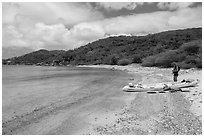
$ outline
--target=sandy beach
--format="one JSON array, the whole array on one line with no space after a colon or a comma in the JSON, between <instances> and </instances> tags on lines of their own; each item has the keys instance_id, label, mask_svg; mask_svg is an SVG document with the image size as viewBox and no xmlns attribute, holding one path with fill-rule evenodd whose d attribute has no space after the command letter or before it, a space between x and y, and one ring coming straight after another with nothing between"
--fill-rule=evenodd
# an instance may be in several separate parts
<instances>
[{"instance_id":1,"label":"sandy beach","mask_svg":"<svg viewBox=\"0 0 204 137\"><path fill-rule=\"evenodd\" d=\"M197 135L202 136L202 86L203 24L203 1L131 1L121 1L59 1L17 2L2 2L2 54L1 59L2 83L2 121L2 135L97 135L191 135Z\"/></svg>"},{"instance_id":2,"label":"sandy beach","mask_svg":"<svg viewBox=\"0 0 204 137\"><path fill-rule=\"evenodd\" d=\"M122 91L122 87L126 85L130 82L134 84L140 83L145 84L152 84L160 82L171 82L172 78L171 69L141 67L140 65L133 64L126 66L92 65L88 66L78 66L81 67L104 68L119 72L120 77L116 75L106 78L99 79L100 83L96 81L91 84L97 84L92 90L88 86L79 93L84 95L67 103L66 98L59 98L58 101L53 102L45 107L37 108L25 115L17 116L10 120L3 123L3 134L54 134L59 135L63 134L82 135L115 135L119 134L126 135L130 134L135 135L145 135L152 134L161 135L165 134L169 135L173 135L177 134L182 135L189 135L202 134L202 70L193 69L187 70L181 70L179 73L178 81L189 78L194 79L199 79L200 81L198 87L189 88L184 91L161 93L149 93L143 92L141 93L135 92L130 93Z\"/></svg>"},{"instance_id":3,"label":"sandy beach","mask_svg":"<svg viewBox=\"0 0 204 137\"><path fill-rule=\"evenodd\" d=\"M94 133L88 133L91 134L124 134L141 135L154 134L162 135L160 134L172 135L176 134L181 135L189 135L202 134L202 70L192 69L188 70L181 70L179 74L178 81L185 79L197 79L200 81L197 87L188 88L181 92L182 91L163 93L126 93L132 96L128 101L126 106L122 108L120 112L115 112L115 117L109 118L108 122L104 121L99 124L100 126L95 127ZM142 67L139 65L134 64L126 66L118 66L100 65L88 66L91 67L97 67L108 68L114 70L120 70L125 71L128 73L133 74L133 77L128 81L134 84L140 83L145 84L154 84L160 82L172 82L171 68L165 69L167 68L146 67ZM134 77L137 77L138 72L142 77L141 81L135 81Z\"/></svg>"}]
</instances>

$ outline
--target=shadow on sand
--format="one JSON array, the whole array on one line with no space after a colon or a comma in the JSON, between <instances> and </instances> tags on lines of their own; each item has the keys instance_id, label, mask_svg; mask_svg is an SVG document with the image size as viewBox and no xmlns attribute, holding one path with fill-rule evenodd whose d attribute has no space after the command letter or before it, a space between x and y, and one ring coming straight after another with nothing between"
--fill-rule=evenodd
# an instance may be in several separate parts
<instances>
[{"instance_id":1,"label":"shadow on sand","mask_svg":"<svg viewBox=\"0 0 204 137\"><path fill-rule=\"evenodd\" d=\"M180 92L190 92L190 90L183 90Z\"/></svg>"},{"instance_id":2,"label":"shadow on sand","mask_svg":"<svg viewBox=\"0 0 204 137\"><path fill-rule=\"evenodd\" d=\"M183 92L190 92L190 90L170 90L168 91L147 91L147 94L152 94L161 93L165 93L170 92L171 93L180 92L178 91Z\"/></svg>"}]
</instances>

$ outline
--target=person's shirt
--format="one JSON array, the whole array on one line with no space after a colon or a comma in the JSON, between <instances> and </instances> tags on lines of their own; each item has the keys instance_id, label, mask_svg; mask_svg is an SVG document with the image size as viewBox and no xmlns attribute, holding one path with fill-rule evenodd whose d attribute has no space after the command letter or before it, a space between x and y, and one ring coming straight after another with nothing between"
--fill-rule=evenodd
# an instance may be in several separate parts
<instances>
[{"instance_id":1,"label":"person's shirt","mask_svg":"<svg viewBox=\"0 0 204 137\"><path fill-rule=\"evenodd\" d=\"M175 66L172 71L174 74L178 74L179 70L180 72L180 67L179 66Z\"/></svg>"}]
</instances>

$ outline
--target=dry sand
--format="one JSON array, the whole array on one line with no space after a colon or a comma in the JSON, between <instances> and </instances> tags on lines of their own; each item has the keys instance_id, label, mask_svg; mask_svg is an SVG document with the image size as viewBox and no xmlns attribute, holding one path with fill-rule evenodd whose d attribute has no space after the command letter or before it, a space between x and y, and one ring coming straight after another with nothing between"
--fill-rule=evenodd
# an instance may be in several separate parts
<instances>
[{"instance_id":1,"label":"dry sand","mask_svg":"<svg viewBox=\"0 0 204 137\"><path fill-rule=\"evenodd\" d=\"M132 134L136 135L151 134L160 134L158 135L166 134L170 135L175 134L184 135L191 134L191 135L198 134L202 134L202 71L194 69L188 70L180 70L178 81L189 78L201 80L198 87L186 89L185 92L151 93L132 93L122 92L122 87L130 82L135 83L151 84L159 82L168 82L172 81L171 69L163 69L142 67L135 64L125 66L114 66L104 65L82 66L85 67L91 67L106 68L114 70L123 70L130 74L123 77L124 78L118 77L104 81L105 82L111 83L104 86L99 85L99 90L95 93L86 94L87 96L69 103L65 100L63 100L54 103L49 106L39 109L33 110L33 112L26 115L16 117L10 121L3 123L3 134L70 134L87 135L92 134L96 135L105 134Z\"/></svg>"},{"instance_id":2,"label":"dry sand","mask_svg":"<svg viewBox=\"0 0 204 137\"><path fill-rule=\"evenodd\" d=\"M130 104L124 107L121 112L115 113L115 117L116 121L112 120L111 119L108 124L105 120L99 124L99 126L95 127L95 133L89 133L92 134L131 134L135 135L142 134L163 134L172 135L176 134L183 135L189 135L202 134L202 70L192 69L188 70L181 70L179 73L178 81L185 79L199 79L200 81L198 87L187 88L183 92L177 91L178 92L158 93L132 93L133 98L130 102ZM147 84L152 84L160 82L171 82L172 78L171 69L161 69L154 67L149 68L147 67L142 67L135 64L125 66L120 66L96 65L90 67L98 67L109 68L113 70L122 70L135 75L135 78L139 72L142 76L142 80L138 83ZM139 81L134 81L134 77L128 81L135 84Z\"/></svg>"}]
</instances>

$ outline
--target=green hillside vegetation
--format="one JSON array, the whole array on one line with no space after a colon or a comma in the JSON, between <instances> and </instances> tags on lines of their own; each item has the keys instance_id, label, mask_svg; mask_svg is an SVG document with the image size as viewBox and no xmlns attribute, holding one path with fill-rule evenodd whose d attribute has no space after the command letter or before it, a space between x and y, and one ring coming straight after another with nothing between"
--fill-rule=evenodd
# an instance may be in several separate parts
<instances>
[{"instance_id":1,"label":"green hillside vegetation","mask_svg":"<svg viewBox=\"0 0 204 137\"><path fill-rule=\"evenodd\" d=\"M52 53L54 51L43 51L43 55L39 53L39 51L28 54L23 56L12 59L13 64L21 64L25 63L36 64L36 63L45 62L50 65L53 60L59 62L56 64L67 65L79 65L98 64L121 65L125 65L133 63L142 63L143 66L171 67L172 63L176 62L183 68L190 68L194 67L201 68L202 66L202 28L191 28L193 29L176 30L168 31L155 34L151 34L144 36L122 36L112 37L101 39L80 47L73 50L63 51L56 51ZM30 58L29 54L33 54Z\"/></svg>"},{"instance_id":2,"label":"green hillside vegetation","mask_svg":"<svg viewBox=\"0 0 204 137\"><path fill-rule=\"evenodd\" d=\"M202 41L200 40L196 40L186 43L182 44L178 49L172 50L168 50L164 52L160 53L156 55L149 56L143 59L142 64L144 66L153 67L151 66L164 67L171 67L172 65L172 63L176 63L182 68L188 69L189 68L202 68Z\"/></svg>"},{"instance_id":3,"label":"green hillside vegetation","mask_svg":"<svg viewBox=\"0 0 204 137\"><path fill-rule=\"evenodd\" d=\"M43 65L49 65L53 63L53 64L56 63L60 63L60 61L62 57L61 56L66 52L62 50L56 50L50 51L42 49L28 54L26 54L24 55L19 57L15 57L10 59L3 60L3 64L7 64L5 63L9 60L10 63L9 64L13 65L18 64L31 65L35 64L38 65L36 64Z\"/></svg>"}]
</instances>

